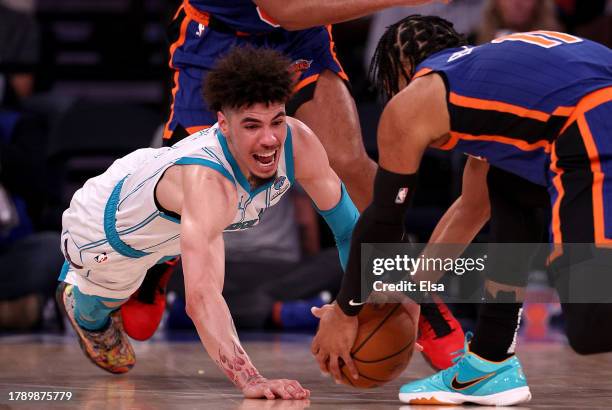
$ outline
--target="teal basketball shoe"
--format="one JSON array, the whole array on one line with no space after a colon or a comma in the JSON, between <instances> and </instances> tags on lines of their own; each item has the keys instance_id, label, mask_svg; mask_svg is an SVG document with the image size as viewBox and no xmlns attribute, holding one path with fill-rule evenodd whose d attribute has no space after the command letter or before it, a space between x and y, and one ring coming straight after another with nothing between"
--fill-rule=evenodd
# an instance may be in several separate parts
<instances>
[{"instance_id":1,"label":"teal basketball shoe","mask_svg":"<svg viewBox=\"0 0 612 410\"><path fill-rule=\"evenodd\" d=\"M507 406L527 402L531 399L531 393L518 358L514 355L508 359L498 362L488 361L469 351L468 341L471 337L470 332L466 336L464 347L465 351L463 355L459 357L454 365L429 377L406 384L400 388L399 397L400 401L411 404L453 404L472 403L484 405Z\"/></svg>"}]
</instances>

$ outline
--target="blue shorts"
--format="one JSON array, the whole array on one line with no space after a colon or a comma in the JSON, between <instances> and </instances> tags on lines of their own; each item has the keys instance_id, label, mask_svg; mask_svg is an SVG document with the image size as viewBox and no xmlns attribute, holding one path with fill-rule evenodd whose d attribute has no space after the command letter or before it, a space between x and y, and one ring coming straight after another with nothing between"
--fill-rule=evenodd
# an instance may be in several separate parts
<instances>
[{"instance_id":1,"label":"blue shorts","mask_svg":"<svg viewBox=\"0 0 612 410\"><path fill-rule=\"evenodd\" d=\"M171 144L188 135L210 126L217 122L216 114L210 111L202 96L202 81L204 74L214 66L215 61L232 47L249 44L258 47L272 48L285 54L292 60L297 82L292 99L287 105L288 114L293 114L301 104L312 99L316 82L321 72L326 69L336 73L348 84L348 78L337 59L330 26L297 31L289 31L279 28L267 33L257 34L236 33L229 28L211 24L212 18L207 14L192 9L187 12L182 5L171 25L170 66L173 70L172 102L169 119L164 130L165 145Z\"/></svg>"}]
</instances>

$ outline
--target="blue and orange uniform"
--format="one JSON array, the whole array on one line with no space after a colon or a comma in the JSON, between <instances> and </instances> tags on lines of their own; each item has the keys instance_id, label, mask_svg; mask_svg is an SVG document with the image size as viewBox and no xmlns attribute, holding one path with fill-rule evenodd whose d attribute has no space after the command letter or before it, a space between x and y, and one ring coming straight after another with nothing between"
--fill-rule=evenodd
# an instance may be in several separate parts
<instances>
[{"instance_id":1,"label":"blue and orange uniform","mask_svg":"<svg viewBox=\"0 0 612 410\"><path fill-rule=\"evenodd\" d=\"M288 114L292 115L303 103L312 99L319 74L326 69L336 73L347 83L348 78L337 59L330 26L321 26L303 30L289 31L282 28L260 8L250 0L184 0L177 12L171 25L170 68L174 71L172 95L173 99L169 119L164 130L165 144L172 144L185 136L210 126L217 121L216 114L210 111L202 97L202 78L213 67L216 60L232 47L249 44L254 46L271 48L286 54L292 61L291 70L295 71L296 83L293 96L287 105Z\"/></svg>"},{"instance_id":2,"label":"blue and orange uniform","mask_svg":"<svg viewBox=\"0 0 612 410\"><path fill-rule=\"evenodd\" d=\"M556 243L595 243L599 245L612 245L612 51L603 45L567 34L547 31L510 34L485 45L444 50L431 56L417 66L415 78L435 72L441 75L446 85L451 127L450 138L441 148L459 150L471 155L485 158L490 164L548 189L552 207L551 242Z\"/></svg>"}]
</instances>

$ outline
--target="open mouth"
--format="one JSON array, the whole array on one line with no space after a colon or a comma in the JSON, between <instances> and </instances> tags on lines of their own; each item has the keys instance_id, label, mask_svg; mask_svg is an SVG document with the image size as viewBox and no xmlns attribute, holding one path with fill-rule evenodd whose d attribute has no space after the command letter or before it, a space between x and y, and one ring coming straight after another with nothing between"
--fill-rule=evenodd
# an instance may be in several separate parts
<instances>
[{"instance_id":1,"label":"open mouth","mask_svg":"<svg viewBox=\"0 0 612 410\"><path fill-rule=\"evenodd\" d=\"M277 154L277 150L273 150L275 151L271 151L258 154L253 154L253 158L258 162L260 166L265 167L271 167L274 165L276 156Z\"/></svg>"}]
</instances>

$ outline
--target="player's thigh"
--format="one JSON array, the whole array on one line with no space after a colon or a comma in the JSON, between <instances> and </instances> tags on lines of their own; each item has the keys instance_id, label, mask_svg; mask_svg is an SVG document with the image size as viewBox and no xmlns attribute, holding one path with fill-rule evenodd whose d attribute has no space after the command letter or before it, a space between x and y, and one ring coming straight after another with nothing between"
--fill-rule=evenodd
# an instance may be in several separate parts
<instances>
[{"instance_id":1,"label":"player's thigh","mask_svg":"<svg viewBox=\"0 0 612 410\"><path fill-rule=\"evenodd\" d=\"M293 95L287 106L287 112L301 120L309 126L321 140L329 156L332 163L341 162L343 158L348 162L365 155L356 106L349 89L348 78L337 58L331 32L328 28L320 27L297 33L298 38L291 38L291 46L283 50L292 60L291 70L295 73L296 84Z\"/></svg>"}]
</instances>

